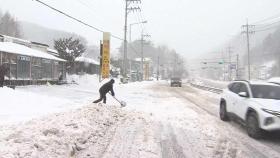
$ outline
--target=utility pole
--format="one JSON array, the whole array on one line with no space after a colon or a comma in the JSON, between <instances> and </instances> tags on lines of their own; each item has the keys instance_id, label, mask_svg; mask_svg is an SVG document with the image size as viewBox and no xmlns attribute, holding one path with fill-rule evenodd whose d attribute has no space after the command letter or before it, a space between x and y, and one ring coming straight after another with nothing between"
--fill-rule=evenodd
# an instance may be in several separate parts
<instances>
[{"instance_id":1,"label":"utility pole","mask_svg":"<svg viewBox=\"0 0 280 158\"><path fill-rule=\"evenodd\" d=\"M127 20L128 14L132 11L138 11L136 10L140 11L140 7L130 7L130 4L133 3L137 3L137 2L141 3L141 0L125 0L125 19L124 34L124 49L123 70L123 76L126 77L127 77Z\"/></svg>"},{"instance_id":2,"label":"utility pole","mask_svg":"<svg viewBox=\"0 0 280 158\"><path fill-rule=\"evenodd\" d=\"M236 79L239 79L239 54L237 54L236 57Z\"/></svg>"},{"instance_id":3,"label":"utility pole","mask_svg":"<svg viewBox=\"0 0 280 158\"><path fill-rule=\"evenodd\" d=\"M223 65L223 81L225 81L226 80L225 75L226 74L225 71L226 67L225 66L225 58L224 51L222 51L222 55Z\"/></svg>"},{"instance_id":4,"label":"utility pole","mask_svg":"<svg viewBox=\"0 0 280 158\"><path fill-rule=\"evenodd\" d=\"M176 75L179 75L174 72L177 70L178 57L176 51L175 54L173 55L175 55L173 69L172 76L174 76L175 75L177 77Z\"/></svg>"},{"instance_id":5,"label":"utility pole","mask_svg":"<svg viewBox=\"0 0 280 158\"><path fill-rule=\"evenodd\" d=\"M143 81L144 77L143 65L144 61L143 49L144 45L143 47L144 43L143 45L144 41L143 31L142 29L141 38L141 74L142 78L141 76L141 81Z\"/></svg>"},{"instance_id":6,"label":"utility pole","mask_svg":"<svg viewBox=\"0 0 280 158\"><path fill-rule=\"evenodd\" d=\"M143 53L144 47L144 37L150 37L150 35L148 34L144 34L142 29L141 38L141 67L142 79L143 81L144 76L144 72L143 68L144 62L144 51Z\"/></svg>"},{"instance_id":7,"label":"utility pole","mask_svg":"<svg viewBox=\"0 0 280 158\"><path fill-rule=\"evenodd\" d=\"M160 57L158 55L157 68L157 82L159 79L159 67L160 61Z\"/></svg>"},{"instance_id":8,"label":"utility pole","mask_svg":"<svg viewBox=\"0 0 280 158\"><path fill-rule=\"evenodd\" d=\"M228 62L229 66L228 69L229 73L228 80L231 81L232 77L231 64L231 59L232 47L229 46L228 49L228 55L229 61Z\"/></svg>"},{"instance_id":9,"label":"utility pole","mask_svg":"<svg viewBox=\"0 0 280 158\"><path fill-rule=\"evenodd\" d=\"M253 34L255 32L251 30L256 26L254 25L249 25L248 22L248 18L247 20L247 24L242 26L244 29L245 27L245 31L241 32L244 33L245 33L247 38L247 47L248 63L248 78L250 81L251 77L250 64L250 43L249 34Z\"/></svg>"}]
</instances>

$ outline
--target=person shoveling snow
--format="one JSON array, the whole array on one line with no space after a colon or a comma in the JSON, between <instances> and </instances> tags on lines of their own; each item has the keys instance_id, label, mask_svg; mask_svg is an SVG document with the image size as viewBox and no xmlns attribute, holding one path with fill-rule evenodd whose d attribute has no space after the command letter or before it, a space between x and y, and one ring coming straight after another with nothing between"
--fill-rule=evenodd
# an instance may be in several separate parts
<instances>
[{"instance_id":1,"label":"person shoveling snow","mask_svg":"<svg viewBox=\"0 0 280 158\"><path fill-rule=\"evenodd\" d=\"M101 97L93 102L94 103L98 103L103 100L103 103L106 104L106 95L109 91L110 92L112 93L108 93L112 95L114 99L120 103L122 107L126 106L126 103L122 101L119 101L115 96L115 94L113 88L113 84L115 83L114 79L111 79L110 81L101 86L99 90L100 96Z\"/></svg>"},{"instance_id":2,"label":"person shoveling snow","mask_svg":"<svg viewBox=\"0 0 280 158\"><path fill-rule=\"evenodd\" d=\"M101 86L101 88L99 90L100 98L94 101L93 103L97 103L103 100L103 103L106 104L106 94L110 91L112 96L116 96L115 95L113 88L113 85L115 81L113 80L115 79L111 79L110 81Z\"/></svg>"}]
</instances>

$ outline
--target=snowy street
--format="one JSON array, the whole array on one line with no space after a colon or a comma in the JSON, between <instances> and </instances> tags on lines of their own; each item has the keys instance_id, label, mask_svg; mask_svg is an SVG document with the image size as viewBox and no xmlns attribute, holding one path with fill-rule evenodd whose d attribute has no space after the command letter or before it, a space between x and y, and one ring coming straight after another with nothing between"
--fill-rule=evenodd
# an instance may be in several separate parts
<instances>
[{"instance_id":1,"label":"snowy street","mask_svg":"<svg viewBox=\"0 0 280 158\"><path fill-rule=\"evenodd\" d=\"M90 103L99 97L98 90L99 84L94 84L92 77L79 79L79 85L47 86L34 87L34 86L17 88L15 93L7 90L10 94L21 96L17 101L6 102L5 105L1 105L0 115L1 119L0 142L0 158L21 157L97 157L122 157L164 158L205 157L216 157L220 158L227 157L264 157L275 158L280 156L280 137L258 141L248 137L244 127L234 122L226 123L219 119L218 115L219 95L190 87L187 83L181 88L173 87L166 81L138 82L126 84L116 84L114 88L118 98L127 102L127 106L123 108L107 94L108 105L99 105ZM27 111L24 107L20 108L15 104L20 102L22 106L29 106ZM36 101L29 101L36 94ZM25 96L30 98L23 98Z\"/></svg>"}]
</instances>

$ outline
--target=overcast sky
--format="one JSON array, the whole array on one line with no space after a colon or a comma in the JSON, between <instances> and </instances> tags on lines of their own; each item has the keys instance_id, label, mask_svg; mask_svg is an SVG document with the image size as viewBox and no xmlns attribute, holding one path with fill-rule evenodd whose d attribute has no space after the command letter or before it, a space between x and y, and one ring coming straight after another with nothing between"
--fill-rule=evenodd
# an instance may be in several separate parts
<instances>
[{"instance_id":1,"label":"overcast sky","mask_svg":"<svg viewBox=\"0 0 280 158\"><path fill-rule=\"evenodd\" d=\"M241 31L241 25L246 23L246 18L253 22L275 15L280 14L280 0L142 0L142 4L139 4L142 9L142 13L130 13L128 23L138 22L142 20L148 20L148 23L143 27L136 25L132 27L132 39L140 38L140 31L144 28L145 32L151 35L150 39L156 44L163 44L167 45L186 57L193 57L199 54L211 51L224 43L234 35ZM67 13L101 29L123 38L124 14L124 0L41 0ZM0 9L3 11L9 10L19 20L27 21L42 25L46 27L67 31L74 32L86 37L89 43L98 45L100 39L102 39L102 34L86 27L43 6L35 1L29 0L0 0ZM112 39L112 49L115 53L120 44L120 40Z\"/></svg>"}]
</instances>

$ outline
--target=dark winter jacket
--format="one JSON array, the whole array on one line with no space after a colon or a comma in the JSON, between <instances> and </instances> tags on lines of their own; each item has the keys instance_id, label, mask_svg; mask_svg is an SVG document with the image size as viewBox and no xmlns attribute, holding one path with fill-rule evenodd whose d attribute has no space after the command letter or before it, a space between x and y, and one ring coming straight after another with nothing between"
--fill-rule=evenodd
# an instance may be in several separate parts
<instances>
[{"instance_id":1,"label":"dark winter jacket","mask_svg":"<svg viewBox=\"0 0 280 158\"><path fill-rule=\"evenodd\" d=\"M101 94L105 94L109 92L110 90L113 97L115 95L114 92L113 87L114 81L112 78L110 81L101 86L101 89L100 87L99 91Z\"/></svg>"}]
</instances>

